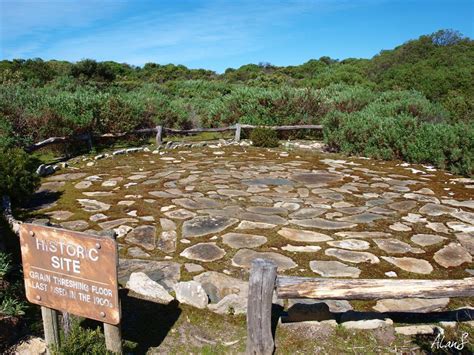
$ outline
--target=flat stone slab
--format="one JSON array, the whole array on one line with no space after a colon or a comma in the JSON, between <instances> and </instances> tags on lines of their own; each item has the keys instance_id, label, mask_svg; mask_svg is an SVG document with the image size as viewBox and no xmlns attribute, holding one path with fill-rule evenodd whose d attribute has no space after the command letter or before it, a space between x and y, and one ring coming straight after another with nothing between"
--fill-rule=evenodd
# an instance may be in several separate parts
<instances>
[{"instance_id":1,"label":"flat stone slab","mask_svg":"<svg viewBox=\"0 0 474 355\"><path fill-rule=\"evenodd\" d=\"M469 200L461 201L449 199L443 199L442 202L443 204L447 204L451 206L458 207L464 207L474 209L474 200Z\"/></svg>"},{"instance_id":2,"label":"flat stone slab","mask_svg":"<svg viewBox=\"0 0 474 355\"><path fill-rule=\"evenodd\" d=\"M228 315L232 315L247 314L247 299L241 297L235 294L231 294L226 296L216 304L208 304L208 309L213 312L219 314Z\"/></svg>"},{"instance_id":3,"label":"flat stone slab","mask_svg":"<svg viewBox=\"0 0 474 355\"><path fill-rule=\"evenodd\" d=\"M137 223L138 221L138 219L134 218L119 218L121 219L117 219L109 221L99 223L99 226L103 229L105 230L114 228L119 226L122 225Z\"/></svg>"},{"instance_id":4,"label":"flat stone slab","mask_svg":"<svg viewBox=\"0 0 474 355\"><path fill-rule=\"evenodd\" d=\"M293 182L289 180L280 178L256 178L258 179L254 179L242 180L242 183L248 185L265 185L272 186L293 185Z\"/></svg>"},{"instance_id":5,"label":"flat stone slab","mask_svg":"<svg viewBox=\"0 0 474 355\"><path fill-rule=\"evenodd\" d=\"M451 222L447 222L446 225L453 230L459 232L469 233L473 233L474 231L474 225L461 222L457 221L449 221Z\"/></svg>"},{"instance_id":6,"label":"flat stone slab","mask_svg":"<svg viewBox=\"0 0 474 355\"><path fill-rule=\"evenodd\" d=\"M217 192L218 194L230 197L237 197L246 196L250 196L250 193L241 190L227 189L218 189Z\"/></svg>"},{"instance_id":7,"label":"flat stone slab","mask_svg":"<svg viewBox=\"0 0 474 355\"><path fill-rule=\"evenodd\" d=\"M384 320L380 319L359 320L357 321L349 321L343 322L342 321L341 326L347 329L370 330L380 328L384 328L393 325L393 321L388 318Z\"/></svg>"},{"instance_id":8,"label":"flat stone slab","mask_svg":"<svg viewBox=\"0 0 474 355\"><path fill-rule=\"evenodd\" d=\"M111 191L93 191L89 192L82 192L82 194L88 197L97 197L112 196L114 193Z\"/></svg>"},{"instance_id":9,"label":"flat stone slab","mask_svg":"<svg viewBox=\"0 0 474 355\"><path fill-rule=\"evenodd\" d=\"M304 227L308 227L327 230L347 229L356 227L358 224L353 223L338 221L332 221L324 219L318 218L312 219L303 219L299 220L297 219L293 219L289 221L292 225L293 224Z\"/></svg>"},{"instance_id":10,"label":"flat stone slab","mask_svg":"<svg viewBox=\"0 0 474 355\"><path fill-rule=\"evenodd\" d=\"M336 232L335 235L344 238L357 238L366 239L383 238L387 238L393 236L389 233L383 232L366 232L363 231L359 232Z\"/></svg>"},{"instance_id":11,"label":"flat stone slab","mask_svg":"<svg viewBox=\"0 0 474 355\"><path fill-rule=\"evenodd\" d=\"M172 201L173 203L185 208L190 209L210 209L217 208L221 207L221 205L218 201L208 198L197 198L193 199L185 198L181 198L179 199L173 199Z\"/></svg>"},{"instance_id":12,"label":"flat stone slab","mask_svg":"<svg viewBox=\"0 0 474 355\"><path fill-rule=\"evenodd\" d=\"M458 233L457 232L456 237L463 247L472 255L474 255L474 233Z\"/></svg>"},{"instance_id":13,"label":"flat stone slab","mask_svg":"<svg viewBox=\"0 0 474 355\"><path fill-rule=\"evenodd\" d=\"M294 252L316 252L322 249L320 246L315 246L311 245L307 246L296 246L288 244L287 245L282 247L281 249L285 251Z\"/></svg>"},{"instance_id":14,"label":"flat stone slab","mask_svg":"<svg viewBox=\"0 0 474 355\"><path fill-rule=\"evenodd\" d=\"M289 217L293 219L308 219L312 218L317 217L327 212L329 210L322 208L304 208L292 213Z\"/></svg>"},{"instance_id":15,"label":"flat stone slab","mask_svg":"<svg viewBox=\"0 0 474 355\"><path fill-rule=\"evenodd\" d=\"M89 223L87 221L81 220L77 220L73 221L62 222L61 225L61 226L67 229L73 230L76 231L82 231L88 228L89 227Z\"/></svg>"},{"instance_id":16,"label":"flat stone slab","mask_svg":"<svg viewBox=\"0 0 474 355\"><path fill-rule=\"evenodd\" d=\"M347 277L358 278L361 272L359 268L347 265L341 262L337 261L323 261L313 260L315 261L310 261L309 265L311 270L316 273L324 277Z\"/></svg>"},{"instance_id":17,"label":"flat stone slab","mask_svg":"<svg viewBox=\"0 0 474 355\"><path fill-rule=\"evenodd\" d=\"M226 253L225 253L224 249L218 247L213 241L209 243L199 243L185 249L180 255L187 258L187 259L205 262L209 262L221 259Z\"/></svg>"},{"instance_id":18,"label":"flat stone slab","mask_svg":"<svg viewBox=\"0 0 474 355\"><path fill-rule=\"evenodd\" d=\"M149 278L145 273L141 272L135 272L130 275L129 282L128 280L125 287L141 298L154 302L162 304L169 304L174 299L163 286Z\"/></svg>"},{"instance_id":19,"label":"flat stone slab","mask_svg":"<svg viewBox=\"0 0 474 355\"><path fill-rule=\"evenodd\" d=\"M434 334L435 330L435 326L431 325L411 325L413 326L409 326L395 327L394 329L395 333L407 336L424 335L429 335Z\"/></svg>"},{"instance_id":20,"label":"flat stone slab","mask_svg":"<svg viewBox=\"0 0 474 355\"><path fill-rule=\"evenodd\" d=\"M414 243L424 247L425 246L429 246L437 244L442 242L448 238L446 238L438 235L426 234L416 234L411 237L411 241Z\"/></svg>"},{"instance_id":21,"label":"flat stone slab","mask_svg":"<svg viewBox=\"0 0 474 355\"><path fill-rule=\"evenodd\" d=\"M284 208L280 207L270 207L256 206L252 206L247 208L247 211L258 214L263 214L274 215L272 214L278 215L282 215L284 216L288 214L288 210Z\"/></svg>"},{"instance_id":22,"label":"flat stone slab","mask_svg":"<svg viewBox=\"0 0 474 355\"><path fill-rule=\"evenodd\" d=\"M288 224L287 219L277 215L258 214L254 213L246 212L245 213L241 213L238 217L241 219L256 222L271 224L278 225L284 225Z\"/></svg>"},{"instance_id":23,"label":"flat stone slab","mask_svg":"<svg viewBox=\"0 0 474 355\"><path fill-rule=\"evenodd\" d=\"M261 246L267 242L267 238L263 236L259 235L248 234L240 233L228 233L222 236L223 243L235 249L244 248L255 248Z\"/></svg>"},{"instance_id":24,"label":"flat stone slab","mask_svg":"<svg viewBox=\"0 0 474 355\"><path fill-rule=\"evenodd\" d=\"M236 229L238 230L259 229L272 229L276 227L276 225L274 224L265 223L259 222L247 221L245 220L240 222Z\"/></svg>"},{"instance_id":25,"label":"flat stone slab","mask_svg":"<svg viewBox=\"0 0 474 355\"><path fill-rule=\"evenodd\" d=\"M220 232L233 225L239 221L235 218L230 218L222 216L198 216L184 222L182 228L182 235L184 238L197 237Z\"/></svg>"},{"instance_id":26,"label":"flat stone slab","mask_svg":"<svg viewBox=\"0 0 474 355\"><path fill-rule=\"evenodd\" d=\"M236 294L241 298L246 300L248 296L248 282L214 271L208 271L193 277L193 279L201 283L212 303L217 303L229 294Z\"/></svg>"},{"instance_id":27,"label":"flat stone slab","mask_svg":"<svg viewBox=\"0 0 474 355\"><path fill-rule=\"evenodd\" d=\"M331 241L327 242L327 244L333 247L351 250L366 250L370 248L370 244L366 241L361 240L357 239L345 239L347 240L337 241Z\"/></svg>"},{"instance_id":28,"label":"flat stone slab","mask_svg":"<svg viewBox=\"0 0 474 355\"><path fill-rule=\"evenodd\" d=\"M398 254L413 253L417 254L424 253L424 250L419 248L413 247L407 243L401 241L396 239L390 238L384 239L373 239L379 248L390 254Z\"/></svg>"},{"instance_id":29,"label":"flat stone slab","mask_svg":"<svg viewBox=\"0 0 474 355\"><path fill-rule=\"evenodd\" d=\"M371 223L377 220L387 218L378 214L367 212L364 213L340 218L339 217L338 221L343 221L355 223Z\"/></svg>"},{"instance_id":30,"label":"flat stone slab","mask_svg":"<svg viewBox=\"0 0 474 355\"><path fill-rule=\"evenodd\" d=\"M309 243L316 242L323 242L333 240L330 236L320 233L311 231L294 229L284 227L278 231L278 234L290 240L298 242L305 242Z\"/></svg>"},{"instance_id":31,"label":"flat stone slab","mask_svg":"<svg viewBox=\"0 0 474 355\"><path fill-rule=\"evenodd\" d=\"M412 229L412 228L402 223L398 222L395 223L389 226L389 228L395 231L400 232L404 232L411 231Z\"/></svg>"},{"instance_id":32,"label":"flat stone slab","mask_svg":"<svg viewBox=\"0 0 474 355\"><path fill-rule=\"evenodd\" d=\"M433 270L432 265L427 261L422 259L418 259L410 257L391 257L381 256L381 258L405 271L421 274L430 274Z\"/></svg>"},{"instance_id":33,"label":"flat stone slab","mask_svg":"<svg viewBox=\"0 0 474 355\"><path fill-rule=\"evenodd\" d=\"M205 270L201 265L192 263L185 263L184 266L187 272L191 273L195 273L204 271Z\"/></svg>"},{"instance_id":34,"label":"flat stone slab","mask_svg":"<svg viewBox=\"0 0 474 355\"><path fill-rule=\"evenodd\" d=\"M125 240L128 243L135 244L147 250L151 251L155 249L156 243L156 227L150 225L138 226L126 235Z\"/></svg>"},{"instance_id":35,"label":"flat stone slab","mask_svg":"<svg viewBox=\"0 0 474 355\"><path fill-rule=\"evenodd\" d=\"M101 212L106 211L110 209L111 205L96 200L86 199L77 199L77 200L80 204L81 205L83 210L89 212Z\"/></svg>"},{"instance_id":36,"label":"flat stone slab","mask_svg":"<svg viewBox=\"0 0 474 355\"><path fill-rule=\"evenodd\" d=\"M247 249L240 249L235 255L232 259L232 265L239 267L246 268L250 268L252 261L257 258L268 259L274 262L277 266L277 270L284 271L296 267L297 265L292 259L286 256L273 252L257 252L253 250Z\"/></svg>"},{"instance_id":37,"label":"flat stone slab","mask_svg":"<svg viewBox=\"0 0 474 355\"><path fill-rule=\"evenodd\" d=\"M208 298L206 293L199 282L192 280L194 281L180 282L175 285L174 289L176 294L176 298L178 302L190 305L194 307L202 309L207 307L208 302Z\"/></svg>"},{"instance_id":38,"label":"flat stone slab","mask_svg":"<svg viewBox=\"0 0 474 355\"><path fill-rule=\"evenodd\" d=\"M169 254L169 253L173 253L176 251L177 245L177 234L175 230L165 230L160 233L160 235L156 243L156 247L162 251Z\"/></svg>"},{"instance_id":39,"label":"flat stone slab","mask_svg":"<svg viewBox=\"0 0 474 355\"><path fill-rule=\"evenodd\" d=\"M88 174L86 173L64 173L66 174L61 174L52 176L47 178L46 180L49 181L72 181L80 179L86 176Z\"/></svg>"},{"instance_id":40,"label":"flat stone slab","mask_svg":"<svg viewBox=\"0 0 474 355\"><path fill-rule=\"evenodd\" d=\"M164 213L165 215L166 216L172 219L176 219L181 220L192 218L196 216L196 213L189 211L185 209L179 209L170 211Z\"/></svg>"},{"instance_id":41,"label":"flat stone slab","mask_svg":"<svg viewBox=\"0 0 474 355\"><path fill-rule=\"evenodd\" d=\"M409 211L413 209L417 206L417 202L413 201L398 201L400 202L396 202L389 204L388 203L388 207L392 209L400 212L404 212Z\"/></svg>"},{"instance_id":42,"label":"flat stone slab","mask_svg":"<svg viewBox=\"0 0 474 355\"><path fill-rule=\"evenodd\" d=\"M310 185L317 184L326 184L336 182L343 180L343 176L337 174L333 174L323 171L323 172L295 174L290 178L295 181Z\"/></svg>"},{"instance_id":43,"label":"flat stone slab","mask_svg":"<svg viewBox=\"0 0 474 355\"><path fill-rule=\"evenodd\" d=\"M181 264L171 261L154 261L135 259L127 259L119 258L118 278L120 283L125 284L129 279L130 275L134 272L143 272L151 279L159 283L168 291L172 291L174 286L180 278L180 272Z\"/></svg>"},{"instance_id":44,"label":"flat stone slab","mask_svg":"<svg viewBox=\"0 0 474 355\"><path fill-rule=\"evenodd\" d=\"M426 202L438 204L440 203L439 199L433 196L423 195L424 194L411 193L408 193L404 194L405 199L406 198L416 200L420 202Z\"/></svg>"},{"instance_id":45,"label":"flat stone slab","mask_svg":"<svg viewBox=\"0 0 474 355\"><path fill-rule=\"evenodd\" d=\"M404 299L390 299L378 300L376 304L373 309L379 312L406 312L423 313L427 313L441 311L447 306L450 300L449 298L432 299L410 298Z\"/></svg>"},{"instance_id":46,"label":"flat stone slab","mask_svg":"<svg viewBox=\"0 0 474 355\"><path fill-rule=\"evenodd\" d=\"M133 258L147 258L151 255L141 249L140 247L131 247L127 249L127 255Z\"/></svg>"},{"instance_id":47,"label":"flat stone slab","mask_svg":"<svg viewBox=\"0 0 474 355\"><path fill-rule=\"evenodd\" d=\"M74 214L73 212L61 210L57 210L52 212L46 213L48 215L53 219L61 221L67 220L73 216Z\"/></svg>"},{"instance_id":48,"label":"flat stone slab","mask_svg":"<svg viewBox=\"0 0 474 355\"><path fill-rule=\"evenodd\" d=\"M450 213L450 215L464 222L469 224L474 225L474 214L473 212L461 211L455 211L457 212Z\"/></svg>"},{"instance_id":49,"label":"flat stone slab","mask_svg":"<svg viewBox=\"0 0 474 355\"><path fill-rule=\"evenodd\" d=\"M375 264L380 262L379 258L373 254L368 252L359 252L340 249L333 248L325 249L325 255L332 256L344 261L355 263L363 263L367 262L371 264Z\"/></svg>"},{"instance_id":50,"label":"flat stone slab","mask_svg":"<svg viewBox=\"0 0 474 355\"><path fill-rule=\"evenodd\" d=\"M455 243L451 243L435 253L433 258L437 263L445 268L461 266L464 263L472 263L472 257L468 251L463 247L459 244Z\"/></svg>"},{"instance_id":51,"label":"flat stone slab","mask_svg":"<svg viewBox=\"0 0 474 355\"><path fill-rule=\"evenodd\" d=\"M456 209L455 208L433 203L428 203L419 209L419 213L425 214L431 216L440 216L444 214L448 214L456 211Z\"/></svg>"}]
</instances>

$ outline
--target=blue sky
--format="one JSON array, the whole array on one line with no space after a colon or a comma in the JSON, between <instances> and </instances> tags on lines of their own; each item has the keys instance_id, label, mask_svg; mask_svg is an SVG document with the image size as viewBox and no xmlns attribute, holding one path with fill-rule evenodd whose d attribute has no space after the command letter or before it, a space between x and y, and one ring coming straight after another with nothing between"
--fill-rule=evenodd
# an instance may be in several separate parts
<instances>
[{"instance_id":1,"label":"blue sky","mask_svg":"<svg viewBox=\"0 0 474 355\"><path fill-rule=\"evenodd\" d=\"M261 0L251 1L211 0L205 1L177 0L173 1L147 0L0 0L0 59L37 58L75 61L88 58L142 65L148 62L183 64L192 68L205 68L221 72L230 67L237 67L249 63L269 62L275 65L296 65L326 55L338 59L357 57L370 58L382 49L390 49L408 40L444 28L453 28L472 38L474 37L474 0L293 0L279 1Z\"/></svg>"}]
</instances>

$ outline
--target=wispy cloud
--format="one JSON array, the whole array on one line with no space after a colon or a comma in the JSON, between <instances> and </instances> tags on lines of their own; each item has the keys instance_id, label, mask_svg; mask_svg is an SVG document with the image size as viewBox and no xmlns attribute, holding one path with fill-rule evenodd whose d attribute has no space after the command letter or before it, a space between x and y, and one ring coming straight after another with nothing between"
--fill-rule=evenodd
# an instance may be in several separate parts
<instances>
[{"instance_id":1,"label":"wispy cloud","mask_svg":"<svg viewBox=\"0 0 474 355\"><path fill-rule=\"evenodd\" d=\"M279 1L242 1L238 2L224 1L185 2L170 10L170 3L139 1L110 1L76 0L60 1L22 0L18 1L0 0L2 5L1 30L2 56L6 58L23 57L41 57L47 59L63 59L75 61L84 58L94 58L100 60L112 60L139 65L149 62L190 64L203 59L230 57L279 45L279 43L266 42L261 40L269 29L277 33L309 11L321 13L343 9L354 6L354 2L343 0L331 0L307 1L303 0ZM142 11L134 11L134 7L140 7Z\"/></svg>"}]
</instances>

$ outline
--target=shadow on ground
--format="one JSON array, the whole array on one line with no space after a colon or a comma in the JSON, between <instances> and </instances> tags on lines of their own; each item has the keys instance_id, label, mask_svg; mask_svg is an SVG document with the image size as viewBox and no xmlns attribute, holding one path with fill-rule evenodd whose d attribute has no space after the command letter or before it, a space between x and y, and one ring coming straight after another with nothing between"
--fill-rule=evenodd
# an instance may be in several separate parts
<instances>
[{"instance_id":1,"label":"shadow on ground","mask_svg":"<svg viewBox=\"0 0 474 355\"><path fill-rule=\"evenodd\" d=\"M38 210L48 208L48 206L52 206L55 202L59 200L59 199L63 193L58 191L42 190L44 191L39 191L34 194L27 203L23 207L29 210Z\"/></svg>"},{"instance_id":2,"label":"shadow on ground","mask_svg":"<svg viewBox=\"0 0 474 355\"><path fill-rule=\"evenodd\" d=\"M168 305L164 305L128 296L127 290L121 290L120 298L122 305L122 335L124 339L138 344L134 351L137 354L145 354L150 347L157 347L161 344L180 316L182 312L177 301L172 302Z\"/></svg>"},{"instance_id":3,"label":"shadow on ground","mask_svg":"<svg viewBox=\"0 0 474 355\"><path fill-rule=\"evenodd\" d=\"M421 324L456 321L457 322L470 321L474 319L474 309L465 308L461 309L436 312L421 313L409 312L388 312L382 313L378 312L358 311L349 311L338 313L334 313L330 311L328 306L324 303L305 304L297 303L291 307L285 312L282 313L282 322L312 321L318 321L334 319L338 322L357 321L365 320L390 318L396 323Z\"/></svg>"}]
</instances>

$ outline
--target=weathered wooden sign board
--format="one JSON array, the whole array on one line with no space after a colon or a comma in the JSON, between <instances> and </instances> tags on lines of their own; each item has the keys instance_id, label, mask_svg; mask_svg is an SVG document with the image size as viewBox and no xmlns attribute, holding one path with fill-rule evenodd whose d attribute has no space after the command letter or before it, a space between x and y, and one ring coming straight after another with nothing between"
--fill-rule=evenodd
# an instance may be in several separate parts
<instances>
[{"instance_id":1,"label":"weathered wooden sign board","mask_svg":"<svg viewBox=\"0 0 474 355\"><path fill-rule=\"evenodd\" d=\"M118 293L117 270L117 248L115 240L62 229L30 224L22 224L20 232L20 240L26 292L27 299L32 303L111 324L118 324L120 320L120 309Z\"/></svg>"}]
</instances>

